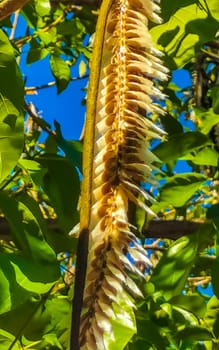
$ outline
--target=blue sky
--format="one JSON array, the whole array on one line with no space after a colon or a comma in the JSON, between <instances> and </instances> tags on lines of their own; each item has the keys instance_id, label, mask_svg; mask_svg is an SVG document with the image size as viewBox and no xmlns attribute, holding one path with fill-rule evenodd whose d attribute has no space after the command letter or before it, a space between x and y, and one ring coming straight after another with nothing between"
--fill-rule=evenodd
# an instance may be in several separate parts
<instances>
[{"instance_id":1,"label":"blue sky","mask_svg":"<svg viewBox=\"0 0 219 350\"><path fill-rule=\"evenodd\" d=\"M81 90L87 86L87 78L70 82L68 88L58 95L55 86L39 90L37 95L30 95L25 99L29 102L33 102L44 119L53 126L53 121L56 120L61 124L63 135L66 139L79 139L84 120L85 112L85 107L81 103L85 96L85 92ZM27 66L25 62L25 57L22 58L21 65L22 71L26 80L26 86L38 86L55 80L54 79L50 70L49 63L47 58ZM77 77L79 76L78 67L72 70L72 76Z\"/></svg>"}]
</instances>

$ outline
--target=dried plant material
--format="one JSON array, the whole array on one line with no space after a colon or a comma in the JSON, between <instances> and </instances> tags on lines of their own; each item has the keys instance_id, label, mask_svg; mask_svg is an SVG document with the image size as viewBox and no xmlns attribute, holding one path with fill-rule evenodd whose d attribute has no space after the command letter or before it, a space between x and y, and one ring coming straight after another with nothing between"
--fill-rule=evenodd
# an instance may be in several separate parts
<instances>
[{"instance_id":1,"label":"dried plant material","mask_svg":"<svg viewBox=\"0 0 219 350\"><path fill-rule=\"evenodd\" d=\"M150 113L163 113L162 108L153 102L165 96L154 86L154 81L166 79L167 70L163 66L160 60L160 53L155 49L147 26L149 20L160 23L158 1L146 0L116 0L108 2L108 6L99 11L105 12L105 21L100 23L97 27L96 40L93 62L91 68L91 79L88 97L88 113L85 134L85 157L89 158L84 165L84 188L82 192L81 229L89 231L89 241L87 265L80 330L80 349L107 350L107 334L112 334L111 320L115 317L114 308L120 306L119 300L126 300L130 307L134 307L133 298L142 296L141 292L134 281L130 278L129 271L144 279L141 266L150 267L150 262L144 250L136 237L131 231L127 216L128 210L128 202L131 201L143 207L149 214L153 215L148 205L153 200L151 196L141 188L141 182L152 182L151 172L154 168L152 162L157 159L148 149L147 139L152 137L161 138L165 133L154 124L150 118ZM92 70L95 65L99 65L98 71L92 75ZM144 201L140 201L139 196L144 197ZM99 56L95 55L95 50L99 52ZM93 122L88 114L92 114ZM125 309L120 311L125 315Z\"/></svg>"}]
</instances>

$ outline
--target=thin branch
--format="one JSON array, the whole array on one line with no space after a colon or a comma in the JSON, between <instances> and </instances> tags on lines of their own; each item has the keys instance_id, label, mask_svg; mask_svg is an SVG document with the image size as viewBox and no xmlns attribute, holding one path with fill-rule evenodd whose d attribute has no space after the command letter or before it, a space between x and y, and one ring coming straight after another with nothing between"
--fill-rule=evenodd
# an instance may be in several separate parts
<instances>
[{"instance_id":1,"label":"thin branch","mask_svg":"<svg viewBox=\"0 0 219 350\"><path fill-rule=\"evenodd\" d=\"M191 234L203 227L206 223L199 223L191 221L182 221L176 220L164 221L152 220L147 228L146 227L143 231L144 236L148 238L158 238L163 239L167 238L170 239L175 240L183 236ZM7 241L11 239L10 234L10 227L8 223L4 217L0 217L0 240L7 240ZM48 219L47 222L49 229L58 233L61 233L61 230L56 220L54 219Z\"/></svg>"},{"instance_id":2,"label":"thin branch","mask_svg":"<svg viewBox=\"0 0 219 350\"><path fill-rule=\"evenodd\" d=\"M51 82L38 86L29 87L25 87L25 91L27 94L30 93L34 93L35 91L47 88L52 87L56 85L56 82L55 81L51 81ZM89 77L89 75L87 74L85 75L84 75L80 77L71 77L70 81L75 81L85 79Z\"/></svg>"},{"instance_id":3,"label":"thin branch","mask_svg":"<svg viewBox=\"0 0 219 350\"><path fill-rule=\"evenodd\" d=\"M3 0L0 4L0 21L1 21L5 18L9 16L14 12L23 7L30 0Z\"/></svg>"},{"instance_id":4,"label":"thin branch","mask_svg":"<svg viewBox=\"0 0 219 350\"><path fill-rule=\"evenodd\" d=\"M26 102L25 105L25 109L30 116L37 125L43 130L49 134L49 135L54 137L55 138L56 138L56 134L55 132L50 130L49 126L40 116L37 112L33 103L27 104Z\"/></svg>"},{"instance_id":5,"label":"thin branch","mask_svg":"<svg viewBox=\"0 0 219 350\"><path fill-rule=\"evenodd\" d=\"M165 238L175 240L183 236L191 234L196 231L204 225L204 223L200 222L187 221L171 220L161 221L163 220L152 220L149 225L148 227L144 227L142 233L145 237L150 238Z\"/></svg>"},{"instance_id":6,"label":"thin branch","mask_svg":"<svg viewBox=\"0 0 219 350\"><path fill-rule=\"evenodd\" d=\"M15 32L17 27L20 11L18 9L15 13L14 19L13 22L12 28L9 39L12 40L13 40L15 36Z\"/></svg>"}]
</instances>

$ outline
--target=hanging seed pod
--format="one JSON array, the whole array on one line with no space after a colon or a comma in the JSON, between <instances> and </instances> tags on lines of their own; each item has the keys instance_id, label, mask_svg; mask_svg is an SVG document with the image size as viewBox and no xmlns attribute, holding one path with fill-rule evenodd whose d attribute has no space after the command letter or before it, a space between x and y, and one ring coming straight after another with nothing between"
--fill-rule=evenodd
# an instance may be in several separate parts
<instances>
[{"instance_id":1,"label":"hanging seed pod","mask_svg":"<svg viewBox=\"0 0 219 350\"><path fill-rule=\"evenodd\" d=\"M167 71L160 59L161 53L155 49L148 28L148 20L160 23L158 1L146 0L109 0L103 3L100 12L95 41L88 98L88 105L84 144L84 174L82 194L81 219L81 231L89 233L87 265L80 326L79 349L107 350L107 343L105 335L112 332L111 321L115 316L113 306L123 299L134 308L132 297L142 297L141 292L128 273L133 273L141 278L145 278L138 266L150 266L150 262L144 250L136 237L131 231L127 216L129 200L140 206L153 215L148 205L152 199L150 195L141 188L140 182L151 182L152 162L158 159L149 151L146 139L150 137L161 138L165 133L154 124L150 118L151 113L163 113L162 108L153 101L164 98L163 94L154 86L154 81L167 79ZM139 201L139 195L144 198L144 202Z\"/></svg>"}]
</instances>

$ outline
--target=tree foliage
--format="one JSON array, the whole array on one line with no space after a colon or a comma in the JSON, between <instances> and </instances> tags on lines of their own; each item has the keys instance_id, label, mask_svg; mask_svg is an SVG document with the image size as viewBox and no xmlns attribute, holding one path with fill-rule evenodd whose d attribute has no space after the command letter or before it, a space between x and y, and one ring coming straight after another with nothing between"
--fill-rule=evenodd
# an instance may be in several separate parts
<instances>
[{"instance_id":1,"label":"tree foliage","mask_svg":"<svg viewBox=\"0 0 219 350\"><path fill-rule=\"evenodd\" d=\"M18 349L51 349L69 350L71 310L79 220L78 205L80 191L82 141L64 139L61 126L56 121L53 128L35 111L34 106L25 102L26 96L37 91L37 87L28 88L23 80L20 59L27 51L26 64L31 65L40 60L48 61L59 94L72 83L72 67L79 64L79 79L86 75L92 50L91 43L97 17L97 3L67 1L31 0L17 12L2 20L0 34L0 204L2 222L6 222L10 229L10 236L4 235L4 226L1 232L0 251L0 344L1 350ZM161 7L162 24L151 27L151 33L157 45L164 53L164 61L169 70L169 80L162 89L167 96L165 103L166 114L159 119L168 135L161 143L151 141L151 147L160 161L157 165L162 171L155 174L158 183L150 189L156 199L152 207L162 225L162 233L154 239L146 239L150 220L141 209L137 210L133 222L143 243L148 250L153 267L140 286L144 293L144 300L138 300L135 314L127 307L128 320L117 310L117 319L111 321L115 336L110 343L110 350L165 349L195 350L202 349L217 349L219 345L219 247L218 158L219 93L218 84L219 44L218 40L219 8L217 0L186 0L180 1L162 0ZM13 34L18 16L23 18L25 25L25 35L20 37ZM182 231L183 221L199 223L198 229L191 233ZM174 220L178 239L168 237L168 220ZM180 73L187 77L188 86L177 85L176 75ZM69 95L69 105L73 101Z\"/></svg>"}]
</instances>

